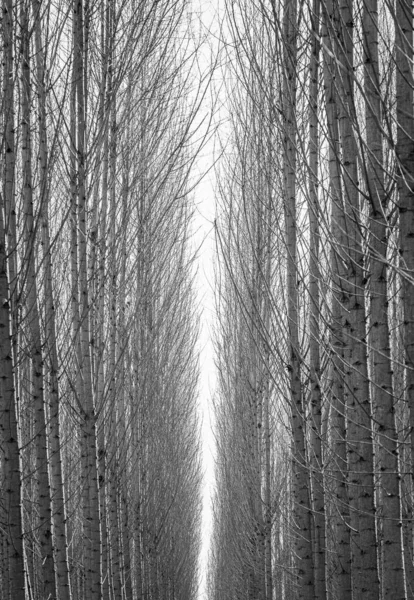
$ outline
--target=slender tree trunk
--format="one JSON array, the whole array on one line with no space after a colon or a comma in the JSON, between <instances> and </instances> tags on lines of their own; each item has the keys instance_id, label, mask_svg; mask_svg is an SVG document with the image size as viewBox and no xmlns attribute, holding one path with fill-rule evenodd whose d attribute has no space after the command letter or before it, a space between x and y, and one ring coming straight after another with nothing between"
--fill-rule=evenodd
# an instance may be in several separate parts
<instances>
[{"instance_id":1,"label":"slender tree trunk","mask_svg":"<svg viewBox=\"0 0 414 600\"><path fill-rule=\"evenodd\" d=\"M405 564L407 585L410 597L414 597L414 547L412 518L413 514L414 462L414 296L413 292L414 278L414 106L414 84L412 66L414 51L413 26L413 4L407 0L399 0L396 4L396 17L395 21L396 37L396 77L397 143L396 147L397 163L396 173L398 186L400 221L399 225L400 265L402 272L402 299L404 315L404 348L406 399L409 411L409 416L411 451L411 482L408 487L412 489L408 502L405 548Z\"/></svg>"},{"instance_id":2,"label":"slender tree trunk","mask_svg":"<svg viewBox=\"0 0 414 600\"><path fill-rule=\"evenodd\" d=\"M91 600L99 600L101 595L101 545L96 434L96 420L92 380L89 321L89 299L87 275L87 233L85 143L86 138L85 103L85 84L84 11L83 0L75 0L75 10L74 19L75 35L74 39L76 99L77 145L77 177L79 266L80 351L80 364L83 393L81 397L82 413L81 433L82 437L82 487L84 518L86 530L85 557L86 592Z\"/></svg>"},{"instance_id":3,"label":"slender tree trunk","mask_svg":"<svg viewBox=\"0 0 414 600\"><path fill-rule=\"evenodd\" d=\"M8 559L8 541L6 535L2 534L0 538L1 550L1 564L0 568L1 576L1 597L7 600L11 599L10 598L10 590L9 592L10 584L9 564ZM4 472L3 465L2 466L2 472Z\"/></svg>"},{"instance_id":4,"label":"slender tree trunk","mask_svg":"<svg viewBox=\"0 0 414 600\"><path fill-rule=\"evenodd\" d=\"M79 279L78 242L78 207L77 186L78 182L77 167L77 145L76 122L76 80L78 68L77 63L77 52L74 50L72 73L70 101L70 142L71 146L70 159L70 196L71 200L70 213L70 239L71 299L72 341L73 360L75 373L75 381L73 387L75 399L80 412L82 415L82 406L81 401L84 396L81 368L82 360L80 338ZM78 552L83 557L86 551L86 544L80 549L75 549L72 544L71 557L73 577L72 582L72 589L75 600L82 600L83 596L81 592L81 567L77 563ZM84 440L79 426L79 433L81 449L81 459L83 464L85 454L82 447ZM76 21L74 17L73 22L73 42L76 47ZM72 532L68 528L69 540ZM85 465L81 464L81 472ZM71 520L67 524L71 527ZM81 494L84 488L82 485Z\"/></svg>"},{"instance_id":5,"label":"slender tree trunk","mask_svg":"<svg viewBox=\"0 0 414 600\"><path fill-rule=\"evenodd\" d=\"M4 503L2 510L2 535L5 558L4 563L7 567L5 572L7 579L5 587L8 591L10 600L25 600L25 585L21 504L21 488L20 455L18 440L17 407L13 377L12 349L10 332L9 293L6 262L5 237L3 219L3 205L0 212L0 293L3 300L0 307L0 365L2 376L0 380L0 436L2 441L4 454L3 467L3 486L2 499Z\"/></svg>"},{"instance_id":6,"label":"slender tree trunk","mask_svg":"<svg viewBox=\"0 0 414 600\"><path fill-rule=\"evenodd\" d=\"M3 0L3 76L4 170L4 176L0 210L0 295L2 299L0 305L0 438L2 446L1 539L3 546L6 582L4 586L9 596L5 599L25 600L25 584L21 498L21 472L18 423L18 410L13 368L15 357L12 344L12 329L13 307L11 301L11 292L9 288L9 277L15 282L14 264L16 252L14 235L8 237L9 244L6 249L6 230L4 218L13 220L15 177L14 96L14 58L13 54L14 38L13 7L12 0ZM13 231L13 225L9 226L9 230Z\"/></svg>"},{"instance_id":7,"label":"slender tree trunk","mask_svg":"<svg viewBox=\"0 0 414 600\"><path fill-rule=\"evenodd\" d=\"M98 270L96 274L97 283L95 287L97 294L98 307L96 313L96 332L95 359L97 383L97 404L100 416L98 424L99 462L99 487L102 533L102 591L104 600L108 600L109 596L110 575L109 566L109 555L107 491L108 487L107 466L108 455L107 436L108 425L107 421L108 415L105 398L105 317L105 297L107 270L107 223L108 201L109 163L109 136L106 130L104 136L102 174L99 237ZM109 95L111 91L111 70L107 75L109 24L109 9L107 6L104 14L106 25L106 36L103 72L103 79L108 79L107 88L101 90L101 94L107 93L106 99L101 99L103 112L109 104ZM105 116L101 119L104 123Z\"/></svg>"},{"instance_id":8,"label":"slender tree trunk","mask_svg":"<svg viewBox=\"0 0 414 600\"><path fill-rule=\"evenodd\" d=\"M15 35L14 31L15 25L13 15L14 4L12 0L3 0L3 41L4 45L3 56L3 96L4 128L3 132L4 144L3 199L4 205L3 222L7 255L7 268L10 298L10 309L12 328L11 332L12 338L13 364L18 365L17 347L18 323L17 293L18 289L17 253L16 213L15 196L15 164L16 160L15 149L15 105L14 88L15 68L14 53ZM19 398L17 373L15 373L15 386Z\"/></svg>"},{"instance_id":9,"label":"slender tree trunk","mask_svg":"<svg viewBox=\"0 0 414 600\"><path fill-rule=\"evenodd\" d=\"M111 542L111 566L113 594L116 599L121 596L121 574L119 516L119 486L120 482L119 469L119 456L117 424L117 408L116 404L117 388L116 381L117 367L116 363L117 329L117 271L118 273L116 230L116 189L117 143L116 104L113 96L111 102L111 123L110 164L110 202L109 235L110 261L108 272L109 278L109 328L110 332L108 370L110 380L108 396L110 415L109 443L111 450L111 473L109 485L109 519Z\"/></svg>"},{"instance_id":10,"label":"slender tree trunk","mask_svg":"<svg viewBox=\"0 0 414 600\"><path fill-rule=\"evenodd\" d=\"M261 339L264 334L262 330L263 280L263 221L262 200L253 205L251 214L246 213L247 220L251 219L253 262L252 277L249 283L251 300L251 329L249 334L250 342L249 356L250 362L250 379L248 392L251 396L251 410L252 414L251 427L251 460L250 471L253 513L252 518L255 530L252 581L252 597L261 600L266 600L265 559L266 540L265 533L265 525L263 516L262 485L262 469L263 453L262 446L263 401L264 391L263 385L264 369L261 350ZM259 187L264 190L259 180Z\"/></svg>"},{"instance_id":11,"label":"slender tree trunk","mask_svg":"<svg viewBox=\"0 0 414 600\"><path fill-rule=\"evenodd\" d=\"M309 126L309 210L308 208L310 235L309 293L310 299L309 332L310 396L310 411L311 425L310 438L312 478L312 491L314 563L315 577L315 599L322 600L326 599L326 584L325 571L326 567L325 544L326 531L325 514L324 484L321 423L322 415L322 395L320 383L320 341L319 336L320 328L319 317L320 313L319 270L319 208L318 187L319 183L318 162L318 143L319 139L318 122L318 107L320 35L320 0L313 0L311 17L312 37L312 50L310 68L310 80L309 99L310 103Z\"/></svg>"},{"instance_id":12,"label":"slender tree trunk","mask_svg":"<svg viewBox=\"0 0 414 600\"><path fill-rule=\"evenodd\" d=\"M122 159L121 228L123 234L121 245L121 253L119 313L118 322L120 344L118 344L117 364L119 365L120 377L119 385L120 395L119 426L119 436L121 441L121 454L120 519L122 535L122 578L125 600L133 600L133 585L134 537L132 529L133 521L131 507L131 467L129 459L130 450L134 437L132 433L135 428L133 424L136 414L136 407L128 407L128 401L127 390L132 384L130 376L130 357L129 352L130 342L133 338L133 333L128 330L126 316L127 312L126 301L127 267L127 260L130 252L129 239L129 220L132 212L129 205L130 195L130 181L131 163L130 150L133 133L131 123L132 89L132 78L129 78L126 99L126 116L128 123L123 141L122 151L123 161ZM135 559L140 560L139 556L135 555Z\"/></svg>"},{"instance_id":13,"label":"slender tree trunk","mask_svg":"<svg viewBox=\"0 0 414 600\"><path fill-rule=\"evenodd\" d=\"M339 175L337 166L339 147L337 133L337 122L336 117L332 116L330 131L336 131L331 139L330 160L332 199L332 230L335 244L332 254L333 278L334 291L332 303L332 336L333 358L332 413L332 421L333 451L335 464L333 469L334 495L337 500L334 510L334 522L336 559L334 563L338 594L338 600L352 600L351 566L349 500L347 486L347 470L345 401L343 372L344 368L344 347L342 325L345 321L346 317L341 301L342 291L342 281L346 274L342 266L344 262L343 252L344 242L344 214L341 199Z\"/></svg>"},{"instance_id":14,"label":"slender tree trunk","mask_svg":"<svg viewBox=\"0 0 414 600\"><path fill-rule=\"evenodd\" d=\"M384 597L405 598L401 517L401 501L398 456L398 441L395 426L395 412L392 379L392 368L390 354L390 335L388 323L387 270L387 198L384 179L381 122L381 101L379 85L380 79L378 60L378 11L377 0L364 0L363 19L364 42L366 145L364 154L367 198L369 215L369 279L370 313L368 342L372 360L371 368L373 411L378 442L377 459L380 472L380 516L384 542L382 546L383 564L382 584Z\"/></svg>"},{"instance_id":15,"label":"slender tree trunk","mask_svg":"<svg viewBox=\"0 0 414 600\"><path fill-rule=\"evenodd\" d=\"M46 599L55 598L57 591L55 581L54 562L52 542L51 498L49 476L49 462L47 445L42 346L35 262L36 242L36 232L33 211L32 178L32 154L30 113L31 97L31 80L29 56L29 9L22 4L20 16L22 60L21 64L22 74L22 157L23 179L24 246L25 292L29 330L29 352L32 366L31 373L31 392L34 410L34 432L36 451L37 495L39 523L38 528L41 564L40 571L40 597Z\"/></svg>"},{"instance_id":16,"label":"slender tree trunk","mask_svg":"<svg viewBox=\"0 0 414 600\"><path fill-rule=\"evenodd\" d=\"M297 276L297 226L296 203L296 81L297 55L297 11L296 0L286 0L284 12L285 76L283 96L283 110L285 133L284 148L285 216L287 263L287 311L289 338L289 361L288 372L291 401L292 453L293 489L295 536L297 597L301 599L314 599L314 582L313 554L311 534L311 516L309 474L307 460L305 428L306 426L303 403L300 367L299 327Z\"/></svg>"},{"instance_id":17,"label":"slender tree trunk","mask_svg":"<svg viewBox=\"0 0 414 600\"><path fill-rule=\"evenodd\" d=\"M414 297L413 291L414 265L414 111L413 104L414 86L412 68L413 52L413 8L408 0L399 0L396 4L396 60L397 70L396 74L397 86L397 145L396 150L398 162L397 167L400 216L400 245L401 267L404 273L403 280L404 332L406 371L406 384L410 410L411 431L414 431ZM414 435L411 435L412 462L414 466Z\"/></svg>"},{"instance_id":18,"label":"slender tree trunk","mask_svg":"<svg viewBox=\"0 0 414 600\"><path fill-rule=\"evenodd\" d=\"M267 339L270 334L271 304L270 292L271 288L272 254L271 246L272 240L272 204L271 189L266 189L268 201L267 199L266 217L267 223L265 255L265 291L263 305L264 314L263 316L264 330L263 337L264 341L263 345L264 367L264 396L263 409L264 431L264 474L265 532L265 566L266 588L266 600L272 600L273 596L272 545L272 522L273 518L272 501L272 473L271 458L272 436L270 424L270 413L271 391L270 376L271 372L270 355L270 340Z\"/></svg>"},{"instance_id":19,"label":"slender tree trunk","mask_svg":"<svg viewBox=\"0 0 414 600\"><path fill-rule=\"evenodd\" d=\"M122 532L122 583L124 591L125 600L133 600L131 542L133 538L131 530L129 482L131 473L128 459L130 443L130 430L127 426L127 386L129 382L127 376L129 361L127 355L131 335L126 326L126 289L127 257L129 253L128 234L129 208L128 210L130 160L128 154L130 136L131 132L129 127L127 133L127 138L124 148L124 158L122 167L122 210L121 227L124 234L122 238L121 247L120 292L120 300L118 324L120 342L118 346L117 364L119 365L120 377L119 385L120 395L119 422L119 437L121 441L121 453L120 520ZM130 81L127 96L127 115L130 116L131 98ZM132 420L132 414L128 419Z\"/></svg>"},{"instance_id":20,"label":"slender tree trunk","mask_svg":"<svg viewBox=\"0 0 414 600\"><path fill-rule=\"evenodd\" d=\"M340 6L340 23L338 53L341 68L336 73L338 84L339 127L342 143L342 169L346 238L345 242L347 270L342 286L342 302L347 313L342 326L344 346L345 390L347 421L348 484L351 524L352 578L354 595L377 600L379 596L379 585L377 561L377 545L375 523L372 423L367 361L366 332L364 255L360 230L360 209L357 183L357 147L352 127L352 120L355 114L354 100L353 45L353 0L342 0Z\"/></svg>"},{"instance_id":21,"label":"slender tree trunk","mask_svg":"<svg viewBox=\"0 0 414 600\"><path fill-rule=\"evenodd\" d=\"M41 10L39 0L33 0L34 28L36 55L39 121L40 210L42 233L44 271L45 319L45 336L46 364L49 371L49 423L50 477L52 504L53 537L55 554L56 582L59 600L71 600L67 546L66 513L62 471L62 463L60 441L60 402L58 378L59 367L57 350L55 312L52 282L52 263L49 227L49 199L48 164L49 156L47 144L46 115L45 64L40 16Z\"/></svg>"},{"instance_id":22,"label":"slender tree trunk","mask_svg":"<svg viewBox=\"0 0 414 600\"><path fill-rule=\"evenodd\" d=\"M264 497L265 505L265 564L266 590L266 600L272 600L273 596L272 550L272 516L271 493L271 440L269 407L270 399L270 384L268 375L266 372L266 382L264 404L264 425L265 447L265 493Z\"/></svg>"},{"instance_id":23,"label":"slender tree trunk","mask_svg":"<svg viewBox=\"0 0 414 600\"><path fill-rule=\"evenodd\" d=\"M352 600L350 537L347 480L346 431L344 385L344 345L342 327L346 320L346 312L342 303L342 285L346 277L345 232L345 218L342 197L340 170L340 150L336 92L334 82L335 67L333 59L330 29L336 32L338 13L331 0L325 4L323 13L324 67L325 101L329 147L329 167L331 202L331 228L333 236L331 253L333 294L332 299L332 346L333 350L332 365L332 373L333 379L331 392L332 402L332 414L333 458L334 464L332 477L336 502L334 509L334 529L335 551L333 562L338 600Z\"/></svg>"}]
</instances>

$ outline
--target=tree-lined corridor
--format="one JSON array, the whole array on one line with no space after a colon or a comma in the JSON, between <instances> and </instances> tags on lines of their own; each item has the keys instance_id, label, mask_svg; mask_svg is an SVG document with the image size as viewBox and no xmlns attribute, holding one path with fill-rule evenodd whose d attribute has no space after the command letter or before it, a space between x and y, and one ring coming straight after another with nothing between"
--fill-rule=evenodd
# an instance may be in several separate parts
<instances>
[{"instance_id":1,"label":"tree-lined corridor","mask_svg":"<svg viewBox=\"0 0 414 600\"><path fill-rule=\"evenodd\" d=\"M0 267L0 597L9 600L197 600L203 592L207 600L408 600L414 598L414 293L414 206L413 5L407 0L239 0L201 6L209 20L201 24L191 0L2 0ZM200 413L200 321L201 311L197 279L204 233L196 228L200 172L214 170L216 217L211 227L215 245L213 335L217 383L209 405L214 414L215 480L208 565L199 561L202 538L203 442Z\"/></svg>"}]
</instances>

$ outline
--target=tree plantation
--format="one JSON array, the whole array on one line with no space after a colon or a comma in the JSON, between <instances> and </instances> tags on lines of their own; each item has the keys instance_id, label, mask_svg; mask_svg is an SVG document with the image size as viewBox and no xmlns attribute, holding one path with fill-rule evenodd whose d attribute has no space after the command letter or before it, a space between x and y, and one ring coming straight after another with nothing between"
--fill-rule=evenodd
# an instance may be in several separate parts
<instances>
[{"instance_id":1,"label":"tree plantation","mask_svg":"<svg viewBox=\"0 0 414 600\"><path fill-rule=\"evenodd\" d=\"M193 600L197 589L201 471L196 394L198 372L196 348L197 331L190 238L191 203L189 177L196 142L192 125L202 93L201 83L197 94L189 74L195 65L194 40L189 10L185 2L109 1L44 2L37 0L3 2L2 53L1 270L1 399L0 597L5 600L75 600L153 598Z\"/></svg>"},{"instance_id":2,"label":"tree plantation","mask_svg":"<svg viewBox=\"0 0 414 600\"><path fill-rule=\"evenodd\" d=\"M0 600L414 600L414 7L409 0L58 0L2 0L1 40L0 279ZM214 416L215 480L211 509L213 523L208 564L200 560L200 548L207 544L201 511L206 440L201 435L200 368L205 368L199 324L210 315L201 311L197 270L203 270L203 234L195 214L202 200L198 181L214 168L216 220L208 226L215 244L214 281L215 314L211 323L217 381L209 403Z\"/></svg>"},{"instance_id":3,"label":"tree plantation","mask_svg":"<svg viewBox=\"0 0 414 600\"><path fill-rule=\"evenodd\" d=\"M413 86L413 5L403 0L242 1L225 3L226 46L223 72L229 116L226 135L221 135L223 157L218 168L216 237L218 257L216 289L218 323L216 329L218 387L216 396L217 458L214 509L215 524L209 576L209 599L284 600L398 600L414 598L413 544L414 390L413 382L414 154Z\"/></svg>"}]
</instances>

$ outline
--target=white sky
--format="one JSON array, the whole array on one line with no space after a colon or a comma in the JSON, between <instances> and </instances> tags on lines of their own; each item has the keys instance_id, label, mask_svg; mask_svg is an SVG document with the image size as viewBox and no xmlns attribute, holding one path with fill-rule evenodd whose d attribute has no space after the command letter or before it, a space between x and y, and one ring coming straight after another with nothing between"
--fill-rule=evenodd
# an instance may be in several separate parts
<instances>
[{"instance_id":1,"label":"white sky","mask_svg":"<svg viewBox=\"0 0 414 600\"><path fill-rule=\"evenodd\" d=\"M197 209L195 219L197 240L205 240L199 252L198 275L198 282L201 316L201 325L199 345L200 351L200 404L202 424L203 466L205 474L203 488L202 549L200 559L201 581L199 597L206 597L206 579L209 544L212 528L212 516L211 507L212 493L214 486L214 438L212 432L212 402L216 381L213 352L212 335L212 327L214 319L213 278L214 244L214 233L212 227L212 222L214 218L214 195L211 182L207 181L201 184L196 192L196 201Z\"/></svg>"},{"instance_id":2,"label":"white sky","mask_svg":"<svg viewBox=\"0 0 414 600\"><path fill-rule=\"evenodd\" d=\"M198 258L198 289L201 319L199 344L200 356L200 392L199 396L202 424L203 465L205 473L202 492L203 500L202 527L202 545L200 557L200 580L199 600L207 600L206 580L208 564L208 555L212 530L212 496L214 489L214 459L213 408L212 401L216 385L216 377L212 336L215 319L214 304L214 278L215 244L213 224L215 217L215 199L214 195L215 181L213 165L215 136L212 136L197 160L196 172L203 174L207 173L194 191L195 213L194 220L195 246L199 247ZM201 70L208 72L211 68L212 58L218 47L218 37L215 33L219 27L219 20L216 15L219 10L219 0L193 0L193 8L201 16L201 31L206 34L206 42L201 49L200 60ZM215 101L213 89L208 94L205 105L201 112L201 118L208 118L212 103ZM217 72L213 79L219 78L221 73Z\"/></svg>"},{"instance_id":3,"label":"white sky","mask_svg":"<svg viewBox=\"0 0 414 600\"><path fill-rule=\"evenodd\" d=\"M215 216L214 181L214 171L210 170L214 159L213 140L211 140L200 156L197 166L201 173L209 171L197 187L194 194L196 208L194 222L194 227L197 247L202 244L199 251L198 268L198 284L201 318L200 338L199 342L200 354L200 402L202 425L202 436L204 479L202 493L203 502L202 513L202 545L200 557L200 579L199 600L207 600L206 578L207 574L209 545L212 531L212 514L211 505L214 486L214 439L212 431L212 403L216 382L213 351L212 330L214 319L214 236L213 224ZM203 27L209 27L214 16L214 9L213 2L200 0L202 11ZM210 59L208 47L206 48L204 58L208 69ZM211 109L208 105L207 111Z\"/></svg>"}]
</instances>

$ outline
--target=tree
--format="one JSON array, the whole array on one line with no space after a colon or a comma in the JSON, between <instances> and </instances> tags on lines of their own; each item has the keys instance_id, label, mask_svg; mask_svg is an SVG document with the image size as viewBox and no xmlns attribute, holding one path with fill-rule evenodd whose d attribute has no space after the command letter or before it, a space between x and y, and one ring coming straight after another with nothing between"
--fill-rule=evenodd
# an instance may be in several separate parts
<instances>
[{"instance_id":1,"label":"tree","mask_svg":"<svg viewBox=\"0 0 414 600\"><path fill-rule=\"evenodd\" d=\"M3 35L4 45L3 92L3 135L2 155L4 159L4 176L1 197L0 226L0 280L2 301L0 311L0 355L2 375L0 379L0 430L2 478L1 511L1 541L3 558L1 567L6 570L7 575L2 574L2 588L6 598L25 599L25 593L22 516L21 511L21 473L18 424L17 398L14 379L11 310L12 301L10 289L9 278L15 276L15 272L9 266L7 259L6 233L12 232L13 221L10 225L11 208L14 202L15 168L14 101L14 23L12 2L7 0L3 5Z\"/></svg>"}]
</instances>

